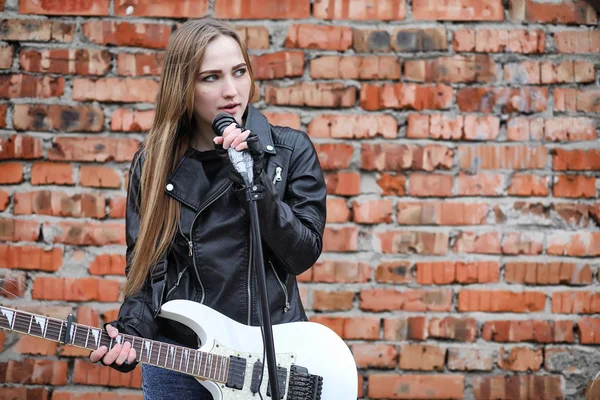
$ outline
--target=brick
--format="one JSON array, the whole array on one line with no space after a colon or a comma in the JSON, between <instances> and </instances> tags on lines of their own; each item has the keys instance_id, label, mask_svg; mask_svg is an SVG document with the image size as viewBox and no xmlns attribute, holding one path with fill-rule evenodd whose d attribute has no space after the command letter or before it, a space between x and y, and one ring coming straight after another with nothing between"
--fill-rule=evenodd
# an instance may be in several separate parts
<instances>
[{"instance_id":1,"label":"brick","mask_svg":"<svg viewBox=\"0 0 600 400\"><path fill-rule=\"evenodd\" d=\"M47 191L19 192L14 194L14 215L28 215L32 214L57 216L101 218L105 215L105 200L102 193L69 194L62 192L45 190Z\"/></svg>"},{"instance_id":2,"label":"brick","mask_svg":"<svg viewBox=\"0 0 600 400\"><path fill-rule=\"evenodd\" d=\"M328 194L343 196L352 196L360 194L360 184L361 178L359 173L353 172L338 171L333 173L325 173L325 179L327 191Z\"/></svg>"},{"instance_id":3,"label":"brick","mask_svg":"<svg viewBox=\"0 0 600 400\"><path fill-rule=\"evenodd\" d=\"M313 79L355 79L359 80L374 79L399 79L401 75L401 63L396 56L329 56L325 55L310 60L310 74Z\"/></svg>"},{"instance_id":4,"label":"brick","mask_svg":"<svg viewBox=\"0 0 600 400\"><path fill-rule=\"evenodd\" d=\"M408 193L412 196L421 197L447 197L452 196L452 190L454 182L452 175L413 173L409 174L409 189Z\"/></svg>"},{"instance_id":5,"label":"brick","mask_svg":"<svg viewBox=\"0 0 600 400\"><path fill-rule=\"evenodd\" d=\"M597 334L600 330L600 319L591 317L582 317L577 322L577 330L580 340L581 344L600 344L600 335Z\"/></svg>"},{"instance_id":6,"label":"brick","mask_svg":"<svg viewBox=\"0 0 600 400\"><path fill-rule=\"evenodd\" d=\"M553 194L555 197L576 198L592 198L596 197L596 178L578 175L564 175L562 176L555 177L555 182L553 188Z\"/></svg>"},{"instance_id":7,"label":"brick","mask_svg":"<svg viewBox=\"0 0 600 400\"><path fill-rule=\"evenodd\" d=\"M349 318L344 318L343 325L343 331L342 336L344 339L365 340L375 340L379 338L379 333L380 319L372 317L353 317Z\"/></svg>"},{"instance_id":8,"label":"brick","mask_svg":"<svg viewBox=\"0 0 600 400\"><path fill-rule=\"evenodd\" d=\"M346 203L346 200L342 198L335 198L329 197L326 199L327 217L327 223L337 223L348 222L351 218L350 209Z\"/></svg>"},{"instance_id":9,"label":"brick","mask_svg":"<svg viewBox=\"0 0 600 400\"><path fill-rule=\"evenodd\" d=\"M518 12L513 16L513 20L540 23L567 24L597 24L597 19L596 12L591 3L580 2L571 0L563 0L557 3L552 3L542 2L538 0L520 0L523 4L518 7ZM511 11L515 8L516 1L511 1Z\"/></svg>"},{"instance_id":10,"label":"brick","mask_svg":"<svg viewBox=\"0 0 600 400\"><path fill-rule=\"evenodd\" d=\"M341 107L346 108L354 106L356 99L356 88L352 86L348 86L342 83L328 83L303 82L287 86L283 86L265 85L265 100L267 104L295 106L337 108Z\"/></svg>"},{"instance_id":11,"label":"brick","mask_svg":"<svg viewBox=\"0 0 600 400\"><path fill-rule=\"evenodd\" d=\"M450 140L492 140L496 139L499 133L500 125L500 121L498 117L489 115L484 116L472 115L473 114L465 115L451 116L446 114L438 113L421 114L417 113L410 113L407 117L407 121L406 138L424 138Z\"/></svg>"},{"instance_id":12,"label":"brick","mask_svg":"<svg viewBox=\"0 0 600 400\"><path fill-rule=\"evenodd\" d=\"M0 164L0 184L17 184L23 182L23 167L22 163L18 162L7 162Z\"/></svg>"},{"instance_id":13,"label":"brick","mask_svg":"<svg viewBox=\"0 0 600 400\"><path fill-rule=\"evenodd\" d=\"M540 232L508 232L503 234L501 246L502 254L520 255L518 254L533 255L541 254L543 249L544 234Z\"/></svg>"},{"instance_id":14,"label":"brick","mask_svg":"<svg viewBox=\"0 0 600 400\"><path fill-rule=\"evenodd\" d=\"M353 305L354 291L330 291L314 290L312 294L312 309L320 311L340 311L352 309Z\"/></svg>"},{"instance_id":15,"label":"brick","mask_svg":"<svg viewBox=\"0 0 600 400\"><path fill-rule=\"evenodd\" d=\"M402 175L397 175L382 173L378 177L376 182L381 192L380 194L384 196L392 195L393 196L402 196L406 194L406 177Z\"/></svg>"},{"instance_id":16,"label":"brick","mask_svg":"<svg viewBox=\"0 0 600 400\"><path fill-rule=\"evenodd\" d=\"M63 74L92 75L104 75L109 71L111 62L111 54L105 50L79 49L46 49L42 50L32 49L26 49L21 52L19 57L21 69L30 72L37 72Z\"/></svg>"},{"instance_id":17,"label":"brick","mask_svg":"<svg viewBox=\"0 0 600 400\"><path fill-rule=\"evenodd\" d=\"M31 168L31 185L38 185L51 184L58 185L74 185L73 172L73 165L66 163L59 163L41 161L37 162L34 162Z\"/></svg>"},{"instance_id":18,"label":"brick","mask_svg":"<svg viewBox=\"0 0 600 400\"><path fill-rule=\"evenodd\" d=\"M547 240L547 254L555 255L582 256L593 256L600 255L600 232L583 232L579 233L562 232L550 234Z\"/></svg>"},{"instance_id":19,"label":"brick","mask_svg":"<svg viewBox=\"0 0 600 400\"><path fill-rule=\"evenodd\" d=\"M600 170L600 149L578 149L570 150L557 148L552 150L553 156L553 170L558 171L589 171Z\"/></svg>"},{"instance_id":20,"label":"brick","mask_svg":"<svg viewBox=\"0 0 600 400\"><path fill-rule=\"evenodd\" d=\"M50 105L38 104L15 104L13 114L13 122L15 130L44 131L53 131L76 132L86 131L91 132L98 132L104 129L104 114L102 109L94 106L71 106L55 104Z\"/></svg>"},{"instance_id":21,"label":"brick","mask_svg":"<svg viewBox=\"0 0 600 400\"><path fill-rule=\"evenodd\" d=\"M53 146L48 152L48 159L52 161L78 161L101 162L115 161L120 162L131 161L135 152L139 149L140 143L134 139L120 139L104 137L100 138L80 137L57 137L54 141Z\"/></svg>"},{"instance_id":22,"label":"brick","mask_svg":"<svg viewBox=\"0 0 600 400\"><path fill-rule=\"evenodd\" d=\"M83 246L102 246L112 244L125 244L125 235L124 224L114 223L87 223L64 221L54 223L48 222L43 223L44 237L49 243L59 243Z\"/></svg>"},{"instance_id":23,"label":"brick","mask_svg":"<svg viewBox=\"0 0 600 400\"><path fill-rule=\"evenodd\" d=\"M507 169L517 170L532 169L541 169L545 168L548 158L548 150L542 146L509 146L483 145L481 146L459 146L457 150L460 168L464 170L484 170Z\"/></svg>"},{"instance_id":24,"label":"brick","mask_svg":"<svg viewBox=\"0 0 600 400\"><path fill-rule=\"evenodd\" d=\"M457 179L457 196L499 196L503 194L505 177L501 174L487 173L468 174L460 173Z\"/></svg>"},{"instance_id":25,"label":"brick","mask_svg":"<svg viewBox=\"0 0 600 400\"><path fill-rule=\"evenodd\" d=\"M497 53L516 53L529 54L544 53L546 44L545 35L542 30L510 29L490 29L480 28L475 30L461 28L455 32L453 40L453 48L459 52L465 51L470 52Z\"/></svg>"},{"instance_id":26,"label":"brick","mask_svg":"<svg viewBox=\"0 0 600 400\"><path fill-rule=\"evenodd\" d=\"M5 45L1 46L0 47L0 69L9 69L11 68L13 64L13 60L14 50L13 46Z\"/></svg>"},{"instance_id":27,"label":"brick","mask_svg":"<svg viewBox=\"0 0 600 400\"><path fill-rule=\"evenodd\" d=\"M457 318L448 316L450 317L438 318L431 318L429 322L428 333L428 337L450 340L472 342L476 340L478 333L477 321L473 318Z\"/></svg>"},{"instance_id":28,"label":"brick","mask_svg":"<svg viewBox=\"0 0 600 400\"><path fill-rule=\"evenodd\" d=\"M410 317L406 318L385 318L383 321L383 338L386 340L396 341L413 340L425 340L427 335L426 326L426 321L424 317Z\"/></svg>"},{"instance_id":29,"label":"brick","mask_svg":"<svg viewBox=\"0 0 600 400\"><path fill-rule=\"evenodd\" d=\"M410 262L395 262L391 261L389 262L384 262L377 266L377 268L375 271L375 281L379 283L407 283L413 281L411 270L411 266Z\"/></svg>"},{"instance_id":30,"label":"brick","mask_svg":"<svg viewBox=\"0 0 600 400\"><path fill-rule=\"evenodd\" d=\"M392 369L398 364L398 351L396 346L380 343L360 343L351 345L352 352L358 368L367 368Z\"/></svg>"},{"instance_id":31,"label":"brick","mask_svg":"<svg viewBox=\"0 0 600 400\"><path fill-rule=\"evenodd\" d=\"M598 98L600 98L600 90L593 88L587 88L578 90L573 88L554 88L555 105L554 109L558 111L585 112L598 112L600 108L598 104Z\"/></svg>"},{"instance_id":32,"label":"brick","mask_svg":"<svg viewBox=\"0 0 600 400\"><path fill-rule=\"evenodd\" d=\"M291 48L330 50L344 51L349 49L352 45L352 32L349 27L339 26L300 24L291 24L288 30L287 36L284 42L284 47Z\"/></svg>"},{"instance_id":33,"label":"brick","mask_svg":"<svg viewBox=\"0 0 600 400\"><path fill-rule=\"evenodd\" d=\"M446 28L436 27L434 28L402 28L394 29L391 34L391 42L390 44L392 49L399 52L423 52L447 50L448 46L446 36ZM355 49L357 50L355 43Z\"/></svg>"},{"instance_id":34,"label":"brick","mask_svg":"<svg viewBox=\"0 0 600 400\"><path fill-rule=\"evenodd\" d=\"M406 79L421 82L469 83L474 82L492 82L496 80L496 64L488 55L473 55L469 56L457 55L455 56L445 56L432 59L413 59L404 61L404 75Z\"/></svg>"},{"instance_id":35,"label":"brick","mask_svg":"<svg viewBox=\"0 0 600 400\"><path fill-rule=\"evenodd\" d=\"M0 218L0 240L14 242L35 242L39 239L40 223L33 220L29 220L6 218Z\"/></svg>"},{"instance_id":36,"label":"brick","mask_svg":"<svg viewBox=\"0 0 600 400\"><path fill-rule=\"evenodd\" d=\"M548 105L548 88L544 87L501 88L495 87L468 87L457 90L456 97L458 106L461 112L482 112L487 113L498 111L505 113L529 113L540 112L546 110Z\"/></svg>"},{"instance_id":37,"label":"brick","mask_svg":"<svg viewBox=\"0 0 600 400\"><path fill-rule=\"evenodd\" d=\"M600 308L600 293L594 293L587 291L562 291L560 292L553 292L551 298L552 312L558 314L588 314L597 313Z\"/></svg>"},{"instance_id":38,"label":"brick","mask_svg":"<svg viewBox=\"0 0 600 400\"><path fill-rule=\"evenodd\" d=\"M241 0L215 0L214 8L215 18L236 19L305 19L310 17L310 0L266 0L262 1L259 8L249 2Z\"/></svg>"},{"instance_id":39,"label":"brick","mask_svg":"<svg viewBox=\"0 0 600 400\"><path fill-rule=\"evenodd\" d=\"M86 187L111 188L121 188L121 175L113 168L101 166L87 166L83 165L80 169L79 181L81 186Z\"/></svg>"},{"instance_id":40,"label":"brick","mask_svg":"<svg viewBox=\"0 0 600 400\"><path fill-rule=\"evenodd\" d=\"M453 248L454 252L463 253L492 254L501 254L501 244L500 234L497 232L482 232L478 233L465 231L461 231L456 237Z\"/></svg>"},{"instance_id":41,"label":"brick","mask_svg":"<svg viewBox=\"0 0 600 400\"><path fill-rule=\"evenodd\" d=\"M504 290L468 290L462 289L458 295L458 310L462 312L476 311L491 312L513 312L517 313L543 311L545 308L545 294L541 292L530 291L526 292L515 292Z\"/></svg>"},{"instance_id":42,"label":"brick","mask_svg":"<svg viewBox=\"0 0 600 400\"><path fill-rule=\"evenodd\" d=\"M108 214L110 218L120 219L125 218L126 204L127 201L126 196L114 196L109 199L109 212Z\"/></svg>"},{"instance_id":43,"label":"brick","mask_svg":"<svg viewBox=\"0 0 600 400\"><path fill-rule=\"evenodd\" d=\"M71 389L64 389L60 388L53 391L52 400L85 400L89 399L98 400L113 400L115 397L115 392L109 391L83 391L79 390L75 391L71 391ZM143 400L143 395L141 394L117 394L119 400Z\"/></svg>"},{"instance_id":44,"label":"brick","mask_svg":"<svg viewBox=\"0 0 600 400\"><path fill-rule=\"evenodd\" d=\"M8 106L7 104L0 104L0 128L5 128L7 124L6 122L6 118Z\"/></svg>"},{"instance_id":45,"label":"brick","mask_svg":"<svg viewBox=\"0 0 600 400\"><path fill-rule=\"evenodd\" d=\"M474 397L477 400L508 398L512 400L541 399L557 399L564 398L562 379L561 376L508 375L506 376L476 376L471 379Z\"/></svg>"},{"instance_id":46,"label":"brick","mask_svg":"<svg viewBox=\"0 0 600 400\"><path fill-rule=\"evenodd\" d=\"M132 110L125 108L118 108L112 113L110 121L110 127L111 131L124 132L145 132L149 130L155 114L155 110Z\"/></svg>"},{"instance_id":47,"label":"brick","mask_svg":"<svg viewBox=\"0 0 600 400\"><path fill-rule=\"evenodd\" d=\"M408 83L395 83L373 84L365 83L361 85L360 91L359 104L361 108L367 111L372 111L384 109L410 109L414 110L435 109L448 109L452 103L453 93L453 88L444 84L427 85L423 85Z\"/></svg>"},{"instance_id":48,"label":"brick","mask_svg":"<svg viewBox=\"0 0 600 400\"><path fill-rule=\"evenodd\" d=\"M580 53L598 53L600 50L600 31L596 30L565 30L565 31L554 32L554 40L556 48L559 53L575 54Z\"/></svg>"},{"instance_id":49,"label":"brick","mask_svg":"<svg viewBox=\"0 0 600 400\"><path fill-rule=\"evenodd\" d=\"M433 171L437 169L449 169L452 167L454 154L452 149L448 147L440 145L427 145L422 147L418 147L411 145L399 145L390 143L374 144L368 144L364 143L361 148L361 169L367 170L388 171L414 169L414 170Z\"/></svg>"},{"instance_id":50,"label":"brick","mask_svg":"<svg viewBox=\"0 0 600 400\"><path fill-rule=\"evenodd\" d=\"M548 196L549 192L549 185L550 179L547 177L529 174L516 174L512 176L511 183L508 189L508 194L514 196Z\"/></svg>"},{"instance_id":51,"label":"brick","mask_svg":"<svg viewBox=\"0 0 600 400\"><path fill-rule=\"evenodd\" d=\"M545 321L539 320L501 320L497 321L488 321L484 322L481 335L483 339L487 341L504 342L530 342L545 343L574 342L574 322L566 320Z\"/></svg>"},{"instance_id":52,"label":"brick","mask_svg":"<svg viewBox=\"0 0 600 400\"><path fill-rule=\"evenodd\" d=\"M540 370L544 358L543 356L542 349L533 349L522 347L514 347L509 350L502 348L499 350L498 359L498 365L501 369L505 370L522 372L529 371L536 371Z\"/></svg>"},{"instance_id":53,"label":"brick","mask_svg":"<svg viewBox=\"0 0 600 400\"><path fill-rule=\"evenodd\" d=\"M154 102L158 89L158 85L157 81L149 79L115 78L110 78L101 78L97 80L92 80L84 78L75 78L73 82L73 99L81 101L118 102Z\"/></svg>"},{"instance_id":54,"label":"brick","mask_svg":"<svg viewBox=\"0 0 600 400\"><path fill-rule=\"evenodd\" d=\"M359 139L380 137L392 139L397 137L398 128L398 124L395 118L389 115L365 114L319 114L312 119L308 124L307 129L308 134L313 138L355 139Z\"/></svg>"},{"instance_id":55,"label":"brick","mask_svg":"<svg viewBox=\"0 0 600 400\"><path fill-rule=\"evenodd\" d=\"M392 222L393 205L391 200L375 200L353 201L353 212L354 222L364 224L371 224L388 223Z\"/></svg>"},{"instance_id":56,"label":"brick","mask_svg":"<svg viewBox=\"0 0 600 400\"><path fill-rule=\"evenodd\" d=\"M358 250L358 227L344 227L336 228L330 227L325 229L323 239L323 251L328 252L328 251L337 252L350 252Z\"/></svg>"},{"instance_id":57,"label":"brick","mask_svg":"<svg viewBox=\"0 0 600 400\"><path fill-rule=\"evenodd\" d=\"M272 125L277 126L286 126L299 130L301 129L301 124L300 117L297 113L287 112L270 112L264 111L263 113Z\"/></svg>"},{"instance_id":58,"label":"brick","mask_svg":"<svg viewBox=\"0 0 600 400\"><path fill-rule=\"evenodd\" d=\"M382 0L375 2L367 0L344 0L340 1L334 0L318 0L312 5L313 17L326 20L385 20L400 20L405 19L406 15L405 0Z\"/></svg>"},{"instance_id":59,"label":"brick","mask_svg":"<svg viewBox=\"0 0 600 400\"><path fill-rule=\"evenodd\" d=\"M505 266L505 281L508 283L517 283L533 285L575 285L579 284L583 285L592 283L593 273L589 265L584 265L566 262L550 262L546 263L532 262L516 262L507 262Z\"/></svg>"},{"instance_id":60,"label":"brick","mask_svg":"<svg viewBox=\"0 0 600 400\"><path fill-rule=\"evenodd\" d=\"M421 344L402 344L400 351L400 356L399 365L401 369L406 370L440 371L444 369L446 351L438 346Z\"/></svg>"},{"instance_id":61,"label":"brick","mask_svg":"<svg viewBox=\"0 0 600 400\"><path fill-rule=\"evenodd\" d=\"M175 18L199 18L208 14L208 0L178 0L176 3L169 0L136 1L124 0L117 0L115 3L115 15L120 16L158 17Z\"/></svg>"},{"instance_id":62,"label":"brick","mask_svg":"<svg viewBox=\"0 0 600 400\"><path fill-rule=\"evenodd\" d=\"M0 398L7 399L13 399L36 400L50 400L50 395L48 389L42 388L33 388L22 386L14 386L12 387L4 387L0 388ZM4 0L0 0L0 6L4 4ZM0 11L2 11L3 7L0 7Z\"/></svg>"},{"instance_id":63,"label":"brick","mask_svg":"<svg viewBox=\"0 0 600 400\"><path fill-rule=\"evenodd\" d=\"M21 299L25 297L25 293L28 289L27 277L24 272L12 271L6 272L0 272L0 297L4 297L10 299ZM2 367L0 363L0 379L2 376Z\"/></svg>"},{"instance_id":64,"label":"brick","mask_svg":"<svg viewBox=\"0 0 600 400\"><path fill-rule=\"evenodd\" d=\"M18 353L22 354L33 355L52 356L56 355L57 351L57 343L47 340L47 339L30 336L21 336L18 341L12 348L12 350Z\"/></svg>"},{"instance_id":65,"label":"brick","mask_svg":"<svg viewBox=\"0 0 600 400\"><path fill-rule=\"evenodd\" d=\"M242 26L236 25L235 29L238 34L240 38L245 44L248 49L253 50L264 50L269 48L270 44L269 42L270 36L268 28L263 26Z\"/></svg>"},{"instance_id":66,"label":"brick","mask_svg":"<svg viewBox=\"0 0 600 400\"><path fill-rule=\"evenodd\" d=\"M436 201L434 202L402 202L398 203L397 223L403 225L481 225L486 223L486 217L490 209L488 205L484 203L474 203L442 202Z\"/></svg>"},{"instance_id":67,"label":"brick","mask_svg":"<svg viewBox=\"0 0 600 400\"><path fill-rule=\"evenodd\" d=\"M104 16L108 15L109 5L109 0L77 1L62 2L57 0L48 0L37 2L33 2L25 0L19 0L19 13L24 14L58 15L71 15L94 16Z\"/></svg>"},{"instance_id":68,"label":"brick","mask_svg":"<svg viewBox=\"0 0 600 400\"><path fill-rule=\"evenodd\" d=\"M597 139L598 135L595 121L589 118L581 117L556 117L546 119L544 126L544 138L548 141L580 141L593 140Z\"/></svg>"},{"instance_id":69,"label":"brick","mask_svg":"<svg viewBox=\"0 0 600 400\"><path fill-rule=\"evenodd\" d=\"M10 383L34 384L41 385L67 385L68 365L66 361L62 361L46 359L38 359L26 358L19 360L9 360L6 365L6 369L5 382Z\"/></svg>"},{"instance_id":70,"label":"brick","mask_svg":"<svg viewBox=\"0 0 600 400\"><path fill-rule=\"evenodd\" d=\"M139 367L130 373L123 374L111 368L109 371L105 371L104 365L91 363L89 360L81 359L76 359L74 363L73 374L73 383L77 385L90 385L97 386L118 387L141 388L141 372Z\"/></svg>"},{"instance_id":71,"label":"brick","mask_svg":"<svg viewBox=\"0 0 600 400\"><path fill-rule=\"evenodd\" d=\"M268 53L260 55L251 55L250 58L255 79L262 80L279 79L289 77L298 77L303 75L304 71L304 51L278 51L280 52Z\"/></svg>"},{"instance_id":72,"label":"brick","mask_svg":"<svg viewBox=\"0 0 600 400\"><path fill-rule=\"evenodd\" d=\"M379 288L377 289L364 289L360 291L360 309L364 311L369 311L378 312L395 310L414 311L450 311L452 304L452 295L451 291L445 290L411 290L399 291L392 289Z\"/></svg>"},{"instance_id":73,"label":"brick","mask_svg":"<svg viewBox=\"0 0 600 400\"><path fill-rule=\"evenodd\" d=\"M412 5L413 17L416 20L481 21L500 21L504 20L504 7L501 0L487 0L483 1L467 0L453 0L440 3L434 0L414 0Z\"/></svg>"},{"instance_id":74,"label":"brick","mask_svg":"<svg viewBox=\"0 0 600 400\"><path fill-rule=\"evenodd\" d=\"M334 283L338 282L351 283L361 283L368 282L370 279L371 269L369 265L363 262L326 260L317 262L312 268L313 272L312 282L317 282Z\"/></svg>"},{"instance_id":75,"label":"brick","mask_svg":"<svg viewBox=\"0 0 600 400\"><path fill-rule=\"evenodd\" d=\"M63 77L36 76L21 74L14 74L10 75L0 75L0 98L22 98L26 97L45 98L59 97L63 95L65 82Z\"/></svg>"},{"instance_id":76,"label":"brick","mask_svg":"<svg viewBox=\"0 0 600 400\"><path fill-rule=\"evenodd\" d=\"M488 261L479 261L475 262L416 262L417 282L422 285L440 284L438 285L457 283L463 284L480 283L492 283L499 282L500 276L500 268L498 262Z\"/></svg>"},{"instance_id":77,"label":"brick","mask_svg":"<svg viewBox=\"0 0 600 400\"><path fill-rule=\"evenodd\" d=\"M461 399L464 397L464 376L451 374L447 373L443 374L397 374L369 373L368 392L369 398L376 399Z\"/></svg>"},{"instance_id":78,"label":"brick","mask_svg":"<svg viewBox=\"0 0 600 400\"><path fill-rule=\"evenodd\" d=\"M321 166L325 170L345 169L349 167L354 151L353 145L342 143L325 143L319 144L318 142L315 146L316 150Z\"/></svg>"},{"instance_id":79,"label":"brick","mask_svg":"<svg viewBox=\"0 0 600 400\"><path fill-rule=\"evenodd\" d=\"M0 40L17 41L23 41L46 42L50 41L67 42L72 42L75 31L75 24L61 22L57 21L34 19L26 19L4 19L0 21Z\"/></svg>"},{"instance_id":80,"label":"brick","mask_svg":"<svg viewBox=\"0 0 600 400\"><path fill-rule=\"evenodd\" d=\"M450 348L447 350L448 358L447 364L449 370L470 371L491 371L494 367L494 360L491 350L468 348Z\"/></svg>"},{"instance_id":81,"label":"brick","mask_svg":"<svg viewBox=\"0 0 600 400\"><path fill-rule=\"evenodd\" d=\"M384 232L375 232L373 240L375 250L387 254L394 253L407 254L414 253L419 254L442 255L447 254L448 250L448 243L449 239L447 233L439 232L407 231L399 230L393 230Z\"/></svg>"},{"instance_id":82,"label":"brick","mask_svg":"<svg viewBox=\"0 0 600 400\"><path fill-rule=\"evenodd\" d=\"M102 279L96 278L68 278L46 277L35 277L32 288L32 298L38 300L88 301L110 302L114 302L118 301L119 295L119 282L115 280Z\"/></svg>"},{"instance_id":83,"label":"brick","mask_svg":"<svg viewBox=\"0 0 600 400\"><path fill-rule=\"evenodd\" d=\"M143 52L141 53L119 53L116 59L118 75L135 77L146 76L158 76L162 71L162 63L164 56L164 52Z\"/></svg>"},{"instance_id":84,"label":"brick","mask_svg":"<svg viewBox=\"0 0 600 400\"><path fill-rule=\"evenodd\" d=\"M5 4L5 0L0 0L0 11L4 11Z\"/></svg>"},{"instance_id":85,"label":"brick","mask_svg":"<svg viewBox=\"0 0 600 400\"><path fill-rule=\"evenodd\" d=\"M0 211L5 211L8 207L10 203L10 196L8 192L1 190L0 191Z\"/></svg>"},{"instance_id":86,"label":"brick","mask_svg":"<svg viewBox=\"0 0 600 400\"><path fill-rule=\"evenodd\" d=\"M36 270L50 272L55 272L59 270L63 263L63 250L57 247L49 249L26 245L20 246L13 246L4 244L0 244L0 267L4 268L26 270Z\"/></svg>"},{"instance_id":87,"label":"brick","mask_svg":"<svg viewBox=\"0 0 600 400\"><path fill-rule=\"evenodd\" d=\"M162 24L138 23L107 21L96 20L82 23L82 31L85 37L91 42L102 45L108 45L134 47L141 47L155 49L162 49L166 48L172 30L172 26Z\"/></svg>"}]
</instances>

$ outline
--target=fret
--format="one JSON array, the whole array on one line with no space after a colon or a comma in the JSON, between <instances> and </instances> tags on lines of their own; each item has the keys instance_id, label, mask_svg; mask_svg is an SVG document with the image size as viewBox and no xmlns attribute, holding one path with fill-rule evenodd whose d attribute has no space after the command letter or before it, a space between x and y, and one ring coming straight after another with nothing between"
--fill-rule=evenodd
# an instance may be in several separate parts
<instances>
[{"instance_id":1,"label":"fret","mask_svg":"<svg viewBox=\"0 0 600 400\"><path fill-rule=\"evenodd\" d=\"M88 329L86 336L85 344L84 346L87 350L89 338L91 327L87 327Z\"/></svg>"},{"instance_id":2,"label":"fret","mask_svg":"<svg viewBox=\"0 0 600 400\"><path fill-rule=\"evenodd\" d=\"M100 347L99 343L101 338L102 332L100 329L93 328L92 327L88 333L89 336L90 332L94 340L94 346L95 346L94 350ZM87 340L86 343L86 348L88 347L87 344Z\"/></svg>"},{"instance_id":3,"label":"fret","mask_svg":"<svg viewBox=\"0 0 600 400\"><path fill-rule=\"evenodd\" d=\"M200 362L201 365L199 367L199 373L201 376L206 377L206 366L205 357L206 353L201 353L201 357ZM202 367L204 368L202 373L200 374L200 367Z\"/></svg>"},{"instance_id":4,"label":"fret","mask_svg":"<svg viewBox=\"0 0 600 400\"><path fill-rule=\"evenodd\" d=\"M178 370L181 371L181 369L183 361L183 355L184 349L182 348L180 348L181 354L180 361L179 365Z\"/></svg>"},{"instance_id":5,"label":"fret","mask_svg":"<svg viewBox=\"0 0 600 400\"><path fill-rule=\"evenodd\" d=\"M48 324L49 320L47 318L43 318L44 321L43 333L42 332L43 337L46 337ZM40 319L43 317L39 317Z\"/></svg>"},{"instance_id":6,"label":"fret","mask_svg":"<svg viewBox=\"0 0 600 400\"><path fill-rule=\"evenodd\" d=\"M194 351L194 359L192 369L192 374L195 374L195 367L198 354L198 351Z\"/></svg>"},{"instance_id":7,"label":"fret","mask_svg":"<svg viewBox=\"0 0 600 400\"><path fill-rule=\"evenodd\" d=\"M187 349L185 350L186 354L186 367L185 372L189 372L189 358L190 358L189 354L189 350Z\"/></svg>"},{"instance_id":8,"label":"fret","mask_svg":"<svg viewBox=\"0 0 600 400\"><path fill-rule=\"evenodd\" d=\"M77 330L77 324L72 323L70 331L71 343L69 344L74 344L75 342L75 334Z\"/></svg>"},{"instance_id":9,"label":"fret","mask_svg":"<svg viewBox=\"0 0 600 400\"><path fill-rule=\"evenodd\" d=\"M29 326L27 332L29 334L31 330L32 323L33 321L34 315L30 315L29 324Z\"/></svg>"},{"instance_id":10,"label":"fret","mask_svg":"<svg viewBox=\"0 0 600 400\"><path fill-rule=\"evenodd\" d=\"M48 339L56 341L60 341L60 332L62 328L62 321L55 320L53 319L49 319L46 324L46 333L43 335Z\"/></svg>"},{"instance_id":11,"label":"fret","mask_svg":"<svg viewBox=\"0 0 600 400\"><path fill-rule=\"evenodd\" d=\"M45 317L34 315L32 315L32 321L30 329L30 334L35 336L44 337L44 327L45 329L47 319Z\"/></svg>"},{"instance_id":12,"label":"fret","mask_svg":"<svg viewBox=\"0 0 600 400\"><path fill-rule=\"evenodd\" d=\"M63 325L64 325L62 321L61 320L60 330L58 336L58 341L61 341L62 336L60 335L62 335Z\"/></svg>"},{"instance_id":13,"label":"fret","mask_svg":"<svg viewBox=\"0 0 600 400\"><path fill-rule=\"evenodd\" d=\"M226 357L222 357L222 371L220 379L222 381L226 381L226 372L227 368L228 360Z\"/></svg>"},{"instance_id":14,"label":"fret","mask_svg":"<svg viewBox=\"0 0 600 400\"><path fill-rule=\"evenodd\" d=\"M174 347L175 346L171 345L170 344L169 349L171 357L171 368L173 368L174 362L175 361L174 356Z\"/></svg>"},{"instance_id":15,"label":"fret","mask_svg":"<svg viewBox=\"0 0 600 400\"><path fill-rule=\"evenodd\" d=\"M156 365L160 364L159 363L160 356L162 348L162 342L159 342L159 350L158 348L157 356Z\"/></svg>"},{"instance_id":16,"label":"fret","mask_svg":"<svg viewBox=\"0 0 600 400\"><path fill-rule=\"evenodd\" d=\"M209 371L207 377L211 378L212 376L212 370L213 364L212 366L213 359L213 355L209 353L207 356L209 367Z\"/></svg>"}]
</instances>

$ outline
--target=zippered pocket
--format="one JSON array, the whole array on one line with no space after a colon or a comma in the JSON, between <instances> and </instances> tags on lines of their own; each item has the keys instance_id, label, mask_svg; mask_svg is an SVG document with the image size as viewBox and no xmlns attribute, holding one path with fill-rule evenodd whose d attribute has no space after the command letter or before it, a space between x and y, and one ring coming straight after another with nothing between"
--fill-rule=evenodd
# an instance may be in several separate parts
<instances>
[{"instance_id":1,"label":"zippered pocket","mask_svg":"<svg viewBox=\"0 0 600 400\"><path fill-rule=\"evenodd\" d=\"M284 313L288 312L290 310L290 306L289 302L287 289L276 272L275 268L270 259L268 262L271 267L276 278L280 286L281 287L285 297L285 302Z\"/></svg>"},{"instance_id":2,"label":"zippered pocket","mask_svg":"<svg viewBox=\"0 0 600 400\"><path fill-rule=\"evenodd\" d=\"M278 182L282 180L282 176L281 175L282 171L282 167L278 166L275 169L275 175L273 181L274 186L277 182Z\"/></svg>"},{"instance_id":3,"label":"zippered pocket","mask_svg":"<svg viewBox=\"0 0 600 400\"><path fill-rule=\"evenodd\" d=\"M168 299L170 295L178 286L183 275L186 271L188 268L188 266L186 266L183 270L179 272L176 283L175 284L172 288L169 289L165 298Z\"/></svg>"}]
</instances>

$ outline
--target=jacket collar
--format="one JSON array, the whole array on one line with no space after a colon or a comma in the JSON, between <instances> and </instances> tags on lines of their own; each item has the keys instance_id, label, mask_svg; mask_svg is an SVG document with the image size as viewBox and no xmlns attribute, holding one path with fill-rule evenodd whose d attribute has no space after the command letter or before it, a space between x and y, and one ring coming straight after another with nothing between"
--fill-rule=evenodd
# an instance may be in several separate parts
<instances>
[{"instance_id":1,"label":"jacket collar","mask_svg":"<svg viewBox=\"0 0 600 400\"><path fill-rule=\"evenodd\" d=\"M215 184L211 185L204 173L201 161L192 156L194 150L190 149L190 151L186 152L175 169L167 178L167 183L165 189L165 193L197 211L201 208L204 199L211 198L210 194L219 190L224 186L228 184L228 179L221 179L227 177L228 171L224 168L218 172L214 179ZM272 155L276 154L270 125L267 118L258 110L250 104L247 109L246 118L244 127L257 134L265 152Z\"/></svg>"}]
</instances>

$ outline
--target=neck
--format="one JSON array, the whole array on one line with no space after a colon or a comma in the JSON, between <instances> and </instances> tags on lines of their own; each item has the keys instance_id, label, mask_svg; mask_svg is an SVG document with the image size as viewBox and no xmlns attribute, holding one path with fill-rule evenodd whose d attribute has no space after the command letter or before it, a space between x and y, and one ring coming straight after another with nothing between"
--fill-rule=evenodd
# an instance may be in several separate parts
<instances>
[{"instance_id":1,"label":"neck","mask_svg":"<svg viewBox=\"0 0 600 400\"><path fill-rule=\"evenodd\" d=\"M210 150L214 149L214 145L213 141L214 135L212 131L212 128L208 128L204 126L196 126L192 137L190 143L192 147L200 151Z\"/></svg>"}]
</instances>

